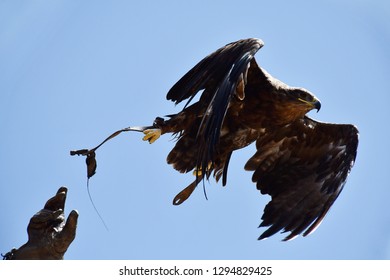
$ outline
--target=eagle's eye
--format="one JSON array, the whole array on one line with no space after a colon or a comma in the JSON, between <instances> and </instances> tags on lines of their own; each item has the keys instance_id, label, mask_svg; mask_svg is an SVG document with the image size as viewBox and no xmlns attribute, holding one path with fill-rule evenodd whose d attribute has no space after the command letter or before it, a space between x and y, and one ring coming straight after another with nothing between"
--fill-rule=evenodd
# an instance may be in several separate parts
<instances>
[{"instance_id":1,"label":"eagle's eye","mask_svg":"<svg viewBox=\"0 0 390 280\"><path fill-rule=\"evenodd\" d=\"M294 93L296 100L298 100L300 103L305 105L305 107L310 106L307 108L316 109L317 109L317 113L320 110L321 106L321 104L319 100L313 95L310 92L298 89L297 88Z\"/></svg>"},{"instance_id":2,"label":"eagle's eye","mask_svg":"<svg viewBox=\"0 0 390 280\"><path fill-rule=\"evenodd\" d=\"M314 97L314 96L307 92L303 91L298 91L298 92L297 96L298 100L309 102L314 102L317 100Z\"/></svg>"}]
</instances>

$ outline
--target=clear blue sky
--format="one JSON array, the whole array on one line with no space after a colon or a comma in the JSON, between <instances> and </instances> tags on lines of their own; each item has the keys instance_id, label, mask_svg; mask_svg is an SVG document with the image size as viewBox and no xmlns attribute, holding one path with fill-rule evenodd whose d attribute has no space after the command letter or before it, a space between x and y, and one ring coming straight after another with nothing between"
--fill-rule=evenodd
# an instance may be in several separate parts
<instances>
[{"instance_id":1,"label":"clear blue sky","mask_svg":"<svg viewBox=\"0 0 390 280\"><path fill-rule=\"evenodd\" d=\"M80 215L76 238L65 256L69 259L390 259L390 222L389 143L390 97L388 84L390 73L390 5L388 1L298 1L19 1L0 1L0 208L0 252L4 253L27 240L26 227L30 218L62 184L69 188L66 210L77 209ZM257 62L272 75L290 85L305 87L321 99L323 107L319 113L311 113L312 117L327 122L356 124L360 131L360 142L356 164L342 193L315 234L288 242L279 241L286 235L279 234L260 243L257 239L263 229L256 228L269 197L260 195L251 181L251 173L243 170L244 164L255 150L253 145L232 155L228 186L224 188L212 181L206 185L209 200L205 199L201 187L181 206L172 206L172 198L194 179L191 174L180 174L166 163L166 156L174 144L170 136L164 136L152 145L142 141L139 133L122 134L98 150L98 172L90 181L91 193L98 208L110 228L107 232L93 209L87 194L84 158L68 156L71 149L92 148L115 130L132 125L150 125L155 117L177 112L183 108L165 100L166 92L181 76L206 55L229 42L248 37L261 38L266 44L256 55Z\"/></svg>"}]
</instances>

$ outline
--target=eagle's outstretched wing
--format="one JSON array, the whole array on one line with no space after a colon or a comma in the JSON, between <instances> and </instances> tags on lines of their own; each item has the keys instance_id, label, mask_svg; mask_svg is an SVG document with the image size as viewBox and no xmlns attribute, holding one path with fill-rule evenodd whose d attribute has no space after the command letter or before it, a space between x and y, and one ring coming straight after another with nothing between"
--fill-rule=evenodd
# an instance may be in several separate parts
<instances>
[{"instance_id":1,"label":"eagle's outstretched wing","mask_svg":"<svg viewBox=\"0 0 390 280\"><path fill-rule=\"evenodd\" d=\"M307 117L285 126L276 131L269 132L265 131L256 142L257 152L246 164L245 169L254 171L252 179L257 185L262 194L269 194L272 198L265 208L260 226L270 226L258 239L266 238L279 231L292 232L283 240L290 240L305 231L303 235L306 236L316 229L342 190L349 172L354 164L358 142L358 130L352 125L346 125L321 123Z\"/></svg>"},{"instance_id":2,"label":"eagle's outstretched wing","mask_svg":"<svg viewBox=\"0 0 390 280\"><path fill-rule=\"evenodd\" d=\"M183 76L170 90L167 95L167 99L173 101L177 104L184 100L188 99L184 110L198 92L204 90L200 98L201 107L204 111L199 113L202 117L197 133L196 139L198 144L198 159L195 168L203 170L210 169L210 162L212 162L216 151L215 150L219 140L220 132L231 98L235 95L239 98L244 98L244 87L246 83L246 78L249 65L255 54L263 45L262 41L258 39L250 38L231 43L219 49L202 60Z\"/></svg>"}]
</instances>

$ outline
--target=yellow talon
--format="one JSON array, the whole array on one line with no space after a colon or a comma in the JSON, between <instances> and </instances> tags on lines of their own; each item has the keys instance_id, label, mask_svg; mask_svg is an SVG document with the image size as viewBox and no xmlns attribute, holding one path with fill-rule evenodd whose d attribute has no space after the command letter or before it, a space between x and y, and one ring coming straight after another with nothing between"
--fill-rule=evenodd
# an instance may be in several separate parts
<instances>
[{"instance_id":1,"label":"yellow talon","mask_svg":"<svg viewBox=\"0 0 390 280\"><path fill-rule=\"evenodd\" d=\"M197 169L195 168L193 172L193 175L199 177L201 177L202 173L202 172L201 168Z\"/></svg>"},{"instance_id":2,"label":"yellow talon","mask_svg":"<svg viewBox=\"0 0 390 280\"><path fill-rule=\"evenodd\" d=\"M145 141L149 141L150 144L154 143L161 135L161 129L147 129L142 132L145 134L145 135L142 140Z\"/></svg>"},{"instance_id":3,"label":"yellow talon","mask_svg":"<svg viewBox=\"0 0 390 280\"><path fill-rule=\"evenodd\" d=\"M197 169L197 168L194 169L193 174L194 176L201 177L202 175L202 169L201 167ZM206 170L207 173L208 169L209 171L212 165L212 162L209 162L207 167Z\"/></svg>"}]
</instances>

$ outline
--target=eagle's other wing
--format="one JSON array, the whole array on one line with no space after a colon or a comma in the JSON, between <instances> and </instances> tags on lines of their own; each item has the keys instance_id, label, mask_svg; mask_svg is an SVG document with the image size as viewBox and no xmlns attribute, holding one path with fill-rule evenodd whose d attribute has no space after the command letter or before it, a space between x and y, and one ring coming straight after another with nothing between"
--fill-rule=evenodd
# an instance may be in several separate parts
<instances>
[{"instance_id":1,"label":"eagle's other wing","mask_svg":"<svg viewBox=\"0 0 390 280\"><path fill-rule=\"evenodd\" d=\"M166 96L168 100L172 100L177 104L189 98L189 103L199 91L211 87L213 91L209 90L210 94L223 94L223 90L227 90L227 95L232 94L239 79L241 74L245 74L248 64L255 54L264 44L260 39L253 38L249 38L230 43L212 53L203 59L184 75L169 91Z\"/></svg>"},{"instance_id":2,"label":"eagle's other wing","mask_svg":"<svg viewBox=\"0 0 390 280\"><path fill-rule=\"evenodd\" d=\"M199 150L198 160L196 165L197 169L207 170L213 159L220 135L220 131L231 99L235 93L239 99L244 99L244 87L250 62L253 58L255 54L263 45L262 40L250 38L228 44L203 59L181 78L170 90L167 95L167 99L173 101L177 104L184 100L188 99L186 107L199 91L204 90L199 101L203 105L199 106L205 111L197 113L203 117L198 128L197 139Z\"/></svg>"},{"instance_id":3,"label":"eagle's other wing","mask_svg":"<svg viewBox=\"0 0 390 280\"><path fill-rule=\"evenodd\" d=\"M308 235L317 228L342 190L355 159L358 142L358 130L352 125L345 125L321 123L306 117L305 118L271 132L265 130L256 142L257 152L245 165L245 169L254 171L252 179L257 185L262 194L269 194L272 198L265 208L260 226L270 226L258 239L266 238L280 231L291 233L283 240L289 240L304 232L303 236Z\"/></svg>"}]
</instances>

